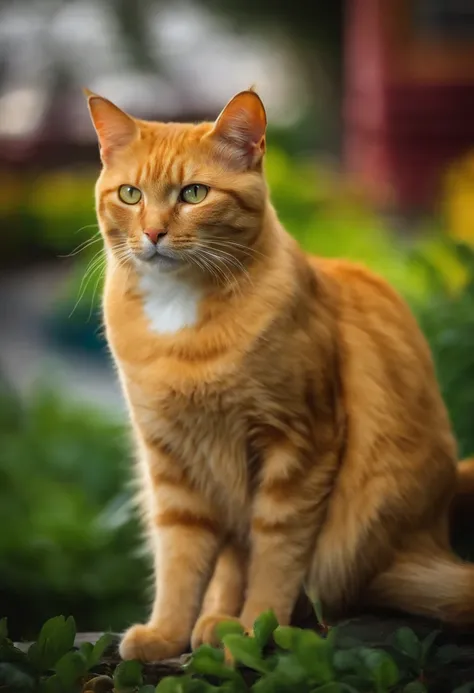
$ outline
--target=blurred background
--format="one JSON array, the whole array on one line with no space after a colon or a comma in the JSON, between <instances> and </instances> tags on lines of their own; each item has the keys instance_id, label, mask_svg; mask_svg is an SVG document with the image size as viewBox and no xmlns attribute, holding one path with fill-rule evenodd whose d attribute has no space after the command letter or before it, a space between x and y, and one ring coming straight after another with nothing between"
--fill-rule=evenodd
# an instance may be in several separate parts
<instances>
[{"instance_id":1,"label":"blurred background","mask_svg":"<svg viewBox=\"0 0 474 693\"><path fill-rule=\"evenodd\" d=\"M276 208L288 229L308 251L360 260L389 279L411 303L431 344L462 455L474 453L474 6L471 0L334 0L327 2L271 0L0 0L0 615L8 615L12 637L31 637L45 617L72 612L82 630L122 628L145 614L148 595L147 564L142 551L129 488L131 452L123 403L102 335L99 307L103 264L94 211L93 188L99 165L97 146L80 87L88 86L138 117L167 120L213 119L234 93L255 83L266 104L270 121L267 172Z\"/></svg>"}]
</instances>

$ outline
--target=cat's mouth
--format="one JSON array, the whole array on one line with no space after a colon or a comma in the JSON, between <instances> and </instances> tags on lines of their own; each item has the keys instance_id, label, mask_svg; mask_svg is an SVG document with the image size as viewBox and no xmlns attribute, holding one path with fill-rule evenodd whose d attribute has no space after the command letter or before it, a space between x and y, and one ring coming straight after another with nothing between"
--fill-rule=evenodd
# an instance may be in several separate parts
<instances>
[{"instance_id":1,"label":"cat's mouth","mask_svg":"<svg viewBox=\"0 0 474 693\"><path fill-rule=\"evenodd\" d=\"M148 253L145 255L141 254L139 257L140 260L148 265L156 266L161 269L169 270L178 268L183 265L183 260L175 255L172 255L156 247L152 253Z\"/></svg>"}]
</instances>

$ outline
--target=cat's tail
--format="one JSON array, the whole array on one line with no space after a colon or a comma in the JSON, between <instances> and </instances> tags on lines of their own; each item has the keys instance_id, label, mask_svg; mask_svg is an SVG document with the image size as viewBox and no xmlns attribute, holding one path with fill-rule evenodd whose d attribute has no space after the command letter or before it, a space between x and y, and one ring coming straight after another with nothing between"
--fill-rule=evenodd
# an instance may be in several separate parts
<instances>
[{"instance_id":1,"label":"cat's tail","mask_svg":"<svg viewBox=\"0 0 474 693\"><path fill-rule=\"evenodd\" d=\"M413 538L410 549L400 553L390 568L376 577L369 591L369 600L371 604L383 607L400 609L410 613L433 618L452 625L474 625L474 563L464 562L434 538L425 533ZM457 493L453 501L453 510L456 515L461 516L458 512L468 509L474 519L474 458L460 463L459 468ZM472 527L474 540L474 520Z\"/></svg>"},{"instance_id":2,"label":"cat's tail","mask_svg":"<svg viewBox=\"0 0 474 693\"><path fill-rule=\"evenodd\" d=\"M460 462L458 466L458 477L456 494L453 501L453 506L455 510L460 507L471 510L474 517L474 457ZM473 526L473 535L474 533L474 524Z\"/></svg>"},{"instance_id":3,"label":"cat's tail","mask_svg":"<svg viewBox=\"0 0 474 693\"><path fill-rule=\"evenodd\" d=\"M407 554L399 557L390 569L376 577L369 591L369 603L380 607L397 609L413 614L429 617L454 626L474 626L474 564L464 563L453 554L441 552L437 554Z\"/></svg>"}]
</instances>

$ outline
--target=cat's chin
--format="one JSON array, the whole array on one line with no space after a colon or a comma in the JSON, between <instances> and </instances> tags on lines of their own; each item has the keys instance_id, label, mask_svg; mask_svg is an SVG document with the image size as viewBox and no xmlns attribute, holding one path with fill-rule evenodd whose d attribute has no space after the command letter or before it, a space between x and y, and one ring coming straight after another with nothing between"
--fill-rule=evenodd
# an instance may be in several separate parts
<instances>
[{"instance_id":1,"label":"cat's chin","mask_svg":"<svg viewBox=\"0 0 474 693\"><path fill-rule=\"evenodd\" d=\"M147 258L137 258L140 266L148 271L173 272L183 268L184 264L184 261L178 258L156 253L152 256Z\"/></svg>"}]
</instances>

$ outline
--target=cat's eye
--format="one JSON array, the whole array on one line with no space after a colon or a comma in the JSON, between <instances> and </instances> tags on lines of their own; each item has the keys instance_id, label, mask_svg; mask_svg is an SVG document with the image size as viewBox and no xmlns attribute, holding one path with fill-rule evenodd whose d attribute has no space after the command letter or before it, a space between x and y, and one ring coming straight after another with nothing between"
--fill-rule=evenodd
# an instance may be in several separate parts
<instances>
[{"instance_id":1,"label":"cat's eye","mask_svg":"<svg viewBox=\"0 0 474 693\"><path fill-rule=\"evenodd\" d=\"M210 188L202 184L192 184L183 188L180 193L180 197L181 201L191 204L197 204L203 201L206 197Z\"/></svg>"},{"instance_id":2,"label":"cat's eye","mask_svg":"<svg viewBox=\"0 0 474 693\"><path fill-rule=\"evenodd\" d=\"M142 192L137 188L133 186L129 185L121 185L118 190L118 195L122 202L129 205L135 205L141 200L142 196Z\"/></svg>"}]
</instances>

